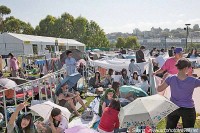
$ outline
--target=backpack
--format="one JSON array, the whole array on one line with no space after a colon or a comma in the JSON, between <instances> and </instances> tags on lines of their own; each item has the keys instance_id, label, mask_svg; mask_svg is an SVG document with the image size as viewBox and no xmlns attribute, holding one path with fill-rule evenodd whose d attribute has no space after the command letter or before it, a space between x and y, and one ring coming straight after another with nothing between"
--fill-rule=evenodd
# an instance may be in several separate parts
<instances>
[{"instance_id":1,"label":"backpack","mask_svg":"<svg viewBox=\"0 0 200 133\"><path fill-rule=\"evenodd\" d=\"M89 109L90 110L86 110L82 113L81 118L86 121L91 121L93 119L94 115L93 111Z\"/></svg>"}]
</instances>

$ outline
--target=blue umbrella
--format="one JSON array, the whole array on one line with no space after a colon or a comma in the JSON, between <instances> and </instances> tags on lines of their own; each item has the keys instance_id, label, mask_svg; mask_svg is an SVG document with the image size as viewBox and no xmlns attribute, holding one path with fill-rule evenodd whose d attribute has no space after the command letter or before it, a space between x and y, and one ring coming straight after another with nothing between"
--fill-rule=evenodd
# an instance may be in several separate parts
<instances>
[{"instance_id":1,"label":"blue umbrella","mask_svg":"<svg viewBox=\"0 0 200 133\"><path fill-rule=\"evenodd\" d=\"M76 85L78 81L81 77L81 74L79 73L76 73L72 74L64 78L61 82L61 84L60 82L56 88L56 94L58 95L59 94L61 90L61 86L66 83L68 84L68 89L70 89Z\"/></svg>"},{"instance_id":2,"label":"blue umbrella","mask_svg":"<svg viewBox=\"0 0 200 133\"><path fill-rule=\"evenodd\" d=\"M139 88L135 86L131 86L123 85L125 86L121 86L119 89L120 93L122 93L126 94L130 92L134 93L135 96L139 97L143 97L148 96L148 94L140 88Z\"/></svg>"}]
</instances>

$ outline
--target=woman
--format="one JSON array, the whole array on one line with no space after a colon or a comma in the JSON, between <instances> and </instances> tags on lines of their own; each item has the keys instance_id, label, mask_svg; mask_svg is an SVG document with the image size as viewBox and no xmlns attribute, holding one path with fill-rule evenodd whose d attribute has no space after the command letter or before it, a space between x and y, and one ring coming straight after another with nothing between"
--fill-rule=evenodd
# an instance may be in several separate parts
<instances>
[{"instance_id":1,"label":"woman","mask_svg":"<svg viewBox=\"0 0 200 133\"><path fill-rule=\"evenodd\" d=\"M101 133L114 133L114 129L118 129L119 127L119 120L118 116L120 109L120 102L116 100L113 99L108 107L106 107L103 113L98 127L98 131Z\"/></svg>"},{"instance_id":2,"label":"woman","mask_svg":"<svg viewBox=\"0 0 200 133\"><path fill-rule=\"evenodd\" d=\"M30 114L25 114L18 116L20 111L28 105L26 103L22 103L18 105L14 113L12 114L6 129L6 133L37 133L37 131L33 123L32 116L32 114L28 113ZM17 117L17 121L16 119Z\"/></svg>"},{"instance_id":3,"label":"woman","mask_svg":"<svg viewBox=\"0 0 200 133\"><path fill-rule=\"evenodd\" d=\"M124 68L123 68L121 73L122 75L121 80L120 78L120 83L121 87L123 85L129 85L129 77L127 75L127 70Z\"/></svg>"},{"instance_id":4,"label":"woman","mask_svg":"<svg viewBox=\"0 0 200 133\"><path fill-rule=\"evenodd\" d=\"M70 104L69 105L78 117L79 116L80 116L79 112L77 111L75 106L78 101L81 105L82 105L85 110L86 108L86 107L81 98L79 93L77 92L74 93L76 94L69 92L68 85L66 83L62 85L61 88L60 92L57 92L59 103L60 106L65 106L66 103Z\"/></svg>"},{"instance_id":5,"label":"woman","mask_svg":"<svg viewBox=\"0 0 200 133\"><path fill-rule=\"evenodd\" d=\"M108 88L108 86L113 84L113 80L114 80L112 77L114 71L112 70L114 69L110 69L109 68L108 73L105 78L103 82L102 81L103 87Z\"/></svg>"},{"instance_id":6,"label":"woman","mask_svg":"<svg viewBox=\"0 0 200 133\"><path fill-rule=\"evenodd\" d=\"M65 129L69 128L68 127L68 121L63 115L62 117L61 110L57 108L53 108L55 109L52 109L51 114L49 118L50 126L52 133L64 133Z\"/></svg>"},{"instance_id":7,"label":"woman","mask_svg":"<svg viewBox=\"0 0 200 133\"><path fill-rule=\"evenodd\" d=\"M149 88L148 77L146 75L142 75L141 78L141 84L136 85L138 84L135 85L137 86L147 93Z\"/></svg>"},{"instance_id":8,"label":"woman","mask_svg":"<svg viewBox=\"0 0 200 133\"><path fill-rule=\"evenodd\" d=\"M120 85L119 82L113 82L112 87L112 89L114 89L116 93L116 95L118 98L120 94L119 89Z\"/></svg>"},{"instance_id":9,"label":"woman","mask_svg":"<svg viewBox=\"0 0 200 133\"><path fill-rule=\"evenodd\" d=\"M95 76L90 79L89 82L89 86L95 88L96 88L100 87L101 83L100 82L100 74L97 70L97 72L95 72Z\"/></svg>"},{"instance_id":10,"label":"woman","mask_svg":"<svg viewBox=\"0 0 200 133\"><path fill-rule=\"evenodd\" d=\"M8 54L8 55L10 59L10 69L12 77L17 77L17 73L19 68L19 63L17 59L15 58L17 57L13 57L15 56L11 53Z\"/></svg>"},{"instance_id":11,"label":"woman","mask_svg":"<svg viewBox=\"0 0 200 133\"><path fill-rule=\"evenodd\" d=\"M133 75L134 76L130 77L129 84L132 85L138 84L141 83L141 78L136 70L134 73L133 71Z\"/></svg>"},{"instance_id":12,"label":"woman","mask_svg":"<svg viewBox=\"0 0 200 133\"><path fill-rule=\"evenodd\" d=\"M105 94L101 97L99 107L99 116L101 116L103 111L104 111L105 108L109 106L110 103L113 98L117 98L115 90L111 89L113 88L108 88L105 92Z\"/></svg>"},{"instance_id":13,"label":"woman","mask_svg":"<svg viewBox=\"0 0 200 133\"><path fill-rule=\"evenodd\" d=\"M182 59L179 59L176 65L176 66L178 70L178 74L176 75L170 76L161 84L163 85L158 86L158 91L160 92L164 90L169 86L170 86L171 90L171 96L170 100L178 106L180 107L180 108L171 113L167 118L167 122L166 129L175 129L180 118L182 116L183 128L194 128L194 126L196 119L196 113L193 99L192 98L193 93L195 88L200 86L200 80L193 77L187 76L188 71L191 66L191 64L189 60L185 58L180 58Z\"/></svg>"}]
</instances>

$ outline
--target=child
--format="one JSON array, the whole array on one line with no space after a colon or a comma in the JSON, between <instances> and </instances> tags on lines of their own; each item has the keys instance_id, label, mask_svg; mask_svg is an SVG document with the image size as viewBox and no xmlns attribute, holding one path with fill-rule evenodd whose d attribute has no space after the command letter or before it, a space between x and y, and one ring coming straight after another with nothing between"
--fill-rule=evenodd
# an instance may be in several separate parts
<instances>
[{"instance_id":1,"label":"child","mask_svg":"<svg viewBox=\"0 0 200 133\"><path fill-rule=\"evenodd\" d=\"M101 133L109 133L114 132L114 129L119 128L119 121L118 116L120 109L120 102L116 100L113 99L109 105L110 106L106 107L103 113L98 127L98 131Z\"/></svg>"},{"instance_id":2,"label":"child","mask_svg":"<svg viewBox=\"0 0 200 133\"><path fill-rule=\"evenodd\" d=\"M101 116L103 111L104 111L105 108L108 107L108 106L113 98L116 98L116 92L111 88L110 88L106 90L104 95L102 97L100 101L99 112L99 116Z\"/></svg>"}]
</instances>

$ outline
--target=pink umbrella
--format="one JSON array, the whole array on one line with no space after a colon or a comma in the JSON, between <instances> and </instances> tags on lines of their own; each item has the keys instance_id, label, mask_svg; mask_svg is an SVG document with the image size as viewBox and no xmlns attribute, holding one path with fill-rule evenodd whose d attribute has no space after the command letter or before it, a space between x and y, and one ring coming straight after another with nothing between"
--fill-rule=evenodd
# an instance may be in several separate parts
<instances>
[{"instance_id":1,"label":"pink umbrella","mask_svg":"<svg viewBox=\"0 0 200 133\"><path fill-rule=\"evenodd\" d=\"M63 133L98 133L98 132L92 129L86 127L80 126L76 126L65 130L65 132Z\"/></svg>"}]
</instances>

